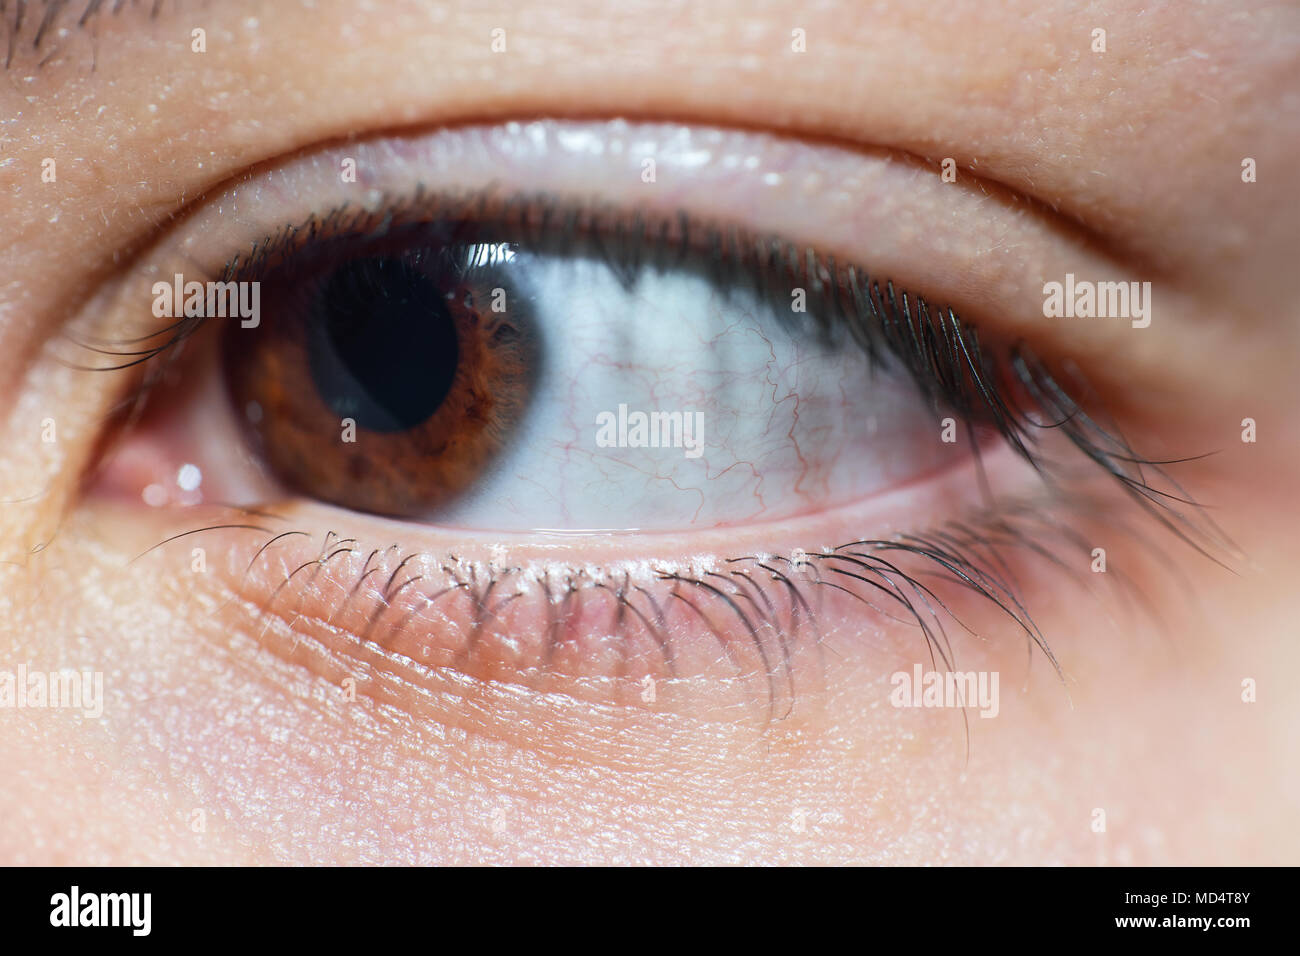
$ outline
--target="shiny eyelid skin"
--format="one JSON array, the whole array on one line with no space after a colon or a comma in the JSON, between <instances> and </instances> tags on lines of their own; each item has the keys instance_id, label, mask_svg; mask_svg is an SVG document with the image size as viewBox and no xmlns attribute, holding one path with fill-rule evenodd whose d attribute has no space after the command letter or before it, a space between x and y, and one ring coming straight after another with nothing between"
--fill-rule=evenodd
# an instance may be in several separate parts
<instances>
[{"instance_id":1,"label":"shiny eyelid skin","mask_svg":"<svg viewBox=\"0 0 1300 956\"><path fill-rule=\"evenodd\" d=\"M1019 318L1041 315L1043 279L1065 275L1126 278L1115 263L1081 247L1026 210L989 197L966 184L943 183L937 173L885 157L833 145L809 143L764 133L652 123L539 120L439 130L425 135L384 138L322 149L254 172L203 201L142 261L153 279L181 272L219 276L231 250L247 249L256 241L321 209L380 210L392 197L410 196L419 183L441 193L522 192L582 200L597 196L610 205L669 217L686 208L700 221L739 222L754 232L781 235L795 245L811 245L836 258L869 264L875 273L979 315L994 314L1033 336L1042 332ZM1104 350L1111 338L1104 328L1077 343L1084 350ZM653 161L653 181L644 181L647 161Z\"/></svg>"}]
</instances>

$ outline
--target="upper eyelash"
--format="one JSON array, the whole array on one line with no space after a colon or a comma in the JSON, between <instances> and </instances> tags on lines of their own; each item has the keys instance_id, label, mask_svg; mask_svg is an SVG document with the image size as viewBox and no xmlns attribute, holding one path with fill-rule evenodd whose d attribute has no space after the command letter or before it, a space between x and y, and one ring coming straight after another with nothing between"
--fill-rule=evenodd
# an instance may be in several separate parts
<instances>
[{"instance_id":1,"label":"upper eyelash","mask_svg":"<svg viewBox=\"0 0 1300 956\"><path fill-rule=\"evenodd\" d=\"M385 198L370 208L341 205L323 216L311 214L301 224L284 226L226 262L218 282L256 279L319 241L375 241L442 222L465 222L516 230L520 240L565 252L596 254L627 281L645 264L658 268L704 266L719 289L754 288L768 297L778 318L794 314L782 308L796 287L807 291L808 315L834 324L817 329L823 335L848 334L876 364L899 362L934 408L959 415L978 457L975 428L990 427L1047 479L1054 469L1039 446L1045 433L1058 431L1085 457L1113 479L1155 519L1202 554L1218 562L1213 551L1235 551L1234 545L1163 467L1172 463L1138 455L1116 426L1103 427L1022 340L1000 350L985 349L977 328L961 319L951 307L933 307L928 300L812 248L733 225L694 220L684 211L672 216L652 216L602 203L561 200L543 193L429 193L421 185L406 199ZM129 359L98 370L126 369L162 357L202 327L204 317L181 318L147 336L100 345L83 341L78 344L97 353ZM156 363L135 391L119 404L138 416L150 386L160 378L165 363ZM1100 404L1077 374L1076 385ZM987 505L992 499L980 470ZM159 345L133 348L161 338Z\"/></svg>"}]
</instances>

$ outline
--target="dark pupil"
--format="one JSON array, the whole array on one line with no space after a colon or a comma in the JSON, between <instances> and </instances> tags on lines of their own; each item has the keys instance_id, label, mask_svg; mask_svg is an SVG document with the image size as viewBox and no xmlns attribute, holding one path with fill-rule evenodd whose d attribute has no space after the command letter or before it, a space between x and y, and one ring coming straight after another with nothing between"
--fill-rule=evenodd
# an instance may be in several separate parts
<instances>
[{"instance_id":1,"label":"dark pupil","mask_svg":"<svg viewBox=\"0 0 1300 956\"><path fill-rule=\"evenodd\" d=\"M358 428L381 432L407 430L427 420L445 399L453 383L458 359L458 343L455 325L442 290L417 268L395 257L376 257L350 261L340 266L324 281L308 322L307 341L310 366L319 396L341 417L353 417Z\"/></svg>"}]
</instances>

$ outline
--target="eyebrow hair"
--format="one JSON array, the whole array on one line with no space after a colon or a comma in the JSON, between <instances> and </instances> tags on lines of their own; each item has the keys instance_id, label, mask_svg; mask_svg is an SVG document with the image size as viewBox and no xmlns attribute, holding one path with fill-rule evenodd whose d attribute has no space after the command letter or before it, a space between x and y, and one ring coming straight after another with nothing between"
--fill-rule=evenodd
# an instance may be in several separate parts
<instances>
[{"instance_id":1,"label":"eyebrow hair","mask_svg":"<svg viewBox=\"0 0 1300 956\"><path fill-rule=\"evenodd\" d=\"M40 0L38 10L28 8L37 6L26 0L11 0L0 0L0 33L5 51L4 68L9 69L17 53L20 60L26 55L37 55L63 12L73 5L69 0ZM164 0L149 0L147 9L136 0L112 0L111 7L103 0L87 0L75 22L76 28L82 29L105 9L114 17L126 8L133 11L148 9L148 19L155 19L161 11ZM23 36L24 27L32 33L31 44L27 45ZM56 50L36 63L38 69L53 56Z\"/></svg>"}]
</instances>

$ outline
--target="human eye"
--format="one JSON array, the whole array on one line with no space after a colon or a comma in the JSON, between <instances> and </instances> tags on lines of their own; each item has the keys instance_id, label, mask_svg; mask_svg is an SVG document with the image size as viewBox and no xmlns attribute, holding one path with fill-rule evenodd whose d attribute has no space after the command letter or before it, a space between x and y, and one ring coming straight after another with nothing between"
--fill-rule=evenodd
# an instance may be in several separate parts
<instances>
[{"instance_id":1,"label":"human eye","mask_svg":"<svg viewBox=\"0 0 1300 956\"><path fill-rule=\"evenodd\" d=\"M1289 593L1294 329L1289 265L1294 18L1274 5L1161 10L1120 2L1086 16L1010 3L943 6L621 5L265 4L0 4L0 260L0 757L18 771L0 791L6 858L148 861L1196 862L1285 856L1290 823L1277 771L1291 698L1262 679L1292 666L1282 595ZM104 676L103 714L7 709L8 668L46 673L70 667ZM1228 805L1260 807L1252 850L1219 823Z\"/></svg>"},{"instance_id":2,"label":"human eye","mask_svg":"<svg viewBox=\"0 0 1300 956\"><path fill-rule=\"evenodd\" d=\"M1054 553L1078 533L1033 511L1035 501L1075 507L1090 484L1068 466L1079 457L1156 511L1162 506L1137 453L1082 410L1024 338L986 333L951 302L956 288L899 257L896 274L874 271L888 232L863 243L854 206L816 209L806 181L827 177L876 191L882 206L920 201L941 182L852 151L741 131L616 122L539 121L452 129L323 151L231 185L148 255L112 296L144 319L119 339L84 342L100 368L129 370L136 384L121 400L130 417L98 480L105 494L131 508L157 507L175 527L144 559L154 568L203 566L239 625L277 648L314 649L331 679L373 682L380 652L425 669L490 676L531 688L581 677L617 703L638 702L643 681L656 683L658 703L708 673L767 719L792 710L803 686L816 689L827 650L843 657L859 620L906 621L922 654L952 663L971 594L1001 615L993 631L1054 658L1006 564ZM802 213L798 236L781 234Z\"/></svg>"}]
</instances>

